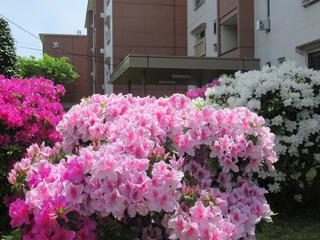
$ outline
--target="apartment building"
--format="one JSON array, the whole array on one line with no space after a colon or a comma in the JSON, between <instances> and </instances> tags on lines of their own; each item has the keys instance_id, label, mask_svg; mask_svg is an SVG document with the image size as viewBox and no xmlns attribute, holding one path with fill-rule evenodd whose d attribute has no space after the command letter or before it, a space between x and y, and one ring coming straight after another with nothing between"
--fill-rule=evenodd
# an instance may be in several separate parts
<instances>
[{"instance_id":1,"label":"apartment building","mask_svg":"<svg viewBox=\"0 0 320 240\"><path fill-rule=\"evenodd\" d=\"M188 0L188 56L197 56L201 57L205 56L210 57L218 57L217 46L217 0L206 1L196 0Z\"/></svg>"},{"instance_id":2,"label":"apartment building","mask_svg":"<svg viewBox=\"0 0 320 240\"><path fill-rule=\"evenodd\" d=\"M245 36L244 32L247 22L238 20L237 16L244 12L240 9L254 6L238 1L230 16L225 4L214 1L196 1L194 9L198 12L206 10L207 18L215 20L212 24L218 28L220 23L224 24L225 29L240 29L240 33L236 32L236 37L240 39L240 43L227 50L226 44L229 40L224 33L222 45L218 37L219 31L209 31L209 24L193 23L194 27L190 30L190 24L187 20L189 15L190 0L148 0L107 0L103 1L93 0L88 0L88 6L86 24L88 31L88 40L93 61L90 67L90 76L96 93L129 93L140 96L152 95L157 97L177 93L185 93L190 87L201 86L211 81L224 73L232 73L238 70L249 70L259 68L259 59L253 59L253 48L250 44L251 52L245 51L245 43L241 43ZM216 48L216 53L198 52L204 49L210 49L208 43L201 34L205 28L207 34L216 35L217 45L209 45ZM189 35L190 31L195 36L199 36L196 42L198 54L190 54L188 50ZM250 31L253 32L254 24L252 19ZM214 9L222 13L217 16ZM219 56L225 55L224 60ZM231 0L224 0L232 4ZM207 8L208 3L212 9ZM247 0L246 3L254 0ZM233 19L228 21L229 17Z\"/></svg>"},{"instance_id":3,"label":"apartment building","mask_svg":"<svg viewBox=\"0 0 320 240\"><path fill-rule=\"evenodd\" d=\"M238 58L254 58L254 0L248 0L244 1L236 0L188 0L188 52L189 56L225 57Z\"/></svg>"},{"instance_id":4,"label":"apartment building","mask_svg":"<svg viewBox=\"0 0 320 240\"><path fill-rule=\"evenodd\" d=\"M261 59L261 65L278 65L286 60L294 60L301 66L305 66L316 69L320 69L320 0L255 0L255 6L254 10L255 14L256 29L255 34L255 56Z\"/></svg>"},{"instance_id":5,"label":"apartment building","mask_svg":"<svg viewBox=\"0 0 320 240\"><path fill-rule=\"evenodd\" d=\"M100 93L109 92L105 84L105 72L104 70L107 63L103 53L104 45L104 11L103 11L105 4L103 0L88 0L87 11L86 15L85 26L87 29L88 46L87 50L88 60L88 73L87 77L90 83L89 86L89 92L92 94L96 94Z\"/></svg>"},{"instance_id":6,"label":"apartment building","mask_svg":"<svg viewBox=\"0 0 320 240\"><path fill-rule=\"evenodd\" d=\"M87 51L88 47L86 35L82 35L79 31L77 35L61 34L39 34L43 45L43 52L55 58L66 57L69 59L69 63L75 67L75 71L78 73L79 77L70 83L63 84L66 90L66 94L61 99L62 104L65 109L69 109L73 104L78 104L83 97L87 97L92 93L89 91L88 72Z\"/></svg>"},{"instance_id":7,"label":"apartment building","mask_svg":"<svg viewBox=\"0 0 320 240\"><path fill-rule=\"evenodd\" d=\"M188 55L192 56L252 58L256 58L260 59L260 68L264 65L278 65L287 60L291 60L295 61L300 65L320 70L320 0L248 0L244 1L236 0L188 0Z\"/></svg>"},{"instance_id":8,"label":"apartment building","mask_svg":"<svg viewBox=\"0 0 320 240\"><path fill-rule=\"evenodd\" d=\"M142 95L141 86L136 84L133 78L132 84L111 84L111 74L128 55L133 54L148 55L187 56L187 19L186 0L151 0L147 1L141 0L132 0L128 1L120 0L88 0L86 23L90 53L87 54L92 55L92 60L89 78L92 79L92 87L93 93L126 93L130 92L136 95ZM157 96L162 95L170 95L175 92L186 92L186 86L179 86L173 83L157 85L151 83L146 88L144 94ZM145 77L149 78L147 72Z\"/></svg>"}]
</instances>

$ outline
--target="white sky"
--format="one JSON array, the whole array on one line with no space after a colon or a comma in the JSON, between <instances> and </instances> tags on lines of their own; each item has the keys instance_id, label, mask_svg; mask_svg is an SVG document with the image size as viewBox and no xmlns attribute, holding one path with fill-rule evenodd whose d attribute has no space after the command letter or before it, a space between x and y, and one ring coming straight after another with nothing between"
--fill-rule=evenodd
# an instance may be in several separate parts
<instances>
[{"instance_id":1,"label":"white sky","mask_svg":"<svg viewBox=\"0 0 320 240\"><path fill-rule=\"evenodd\" d=\"M4 18L9 24L12 35L15 40L15 44L18 56L30 57L32 55L39 59L42 55L42 44L40 39L38 39L40 33L53 34L76 34L79 29L83 35L86 35L85 20L87 5L88 0L0 0L0 17L6 17ZM30 32L31 34L27 33L26 31Z\"/></svg>"}]
</instances>

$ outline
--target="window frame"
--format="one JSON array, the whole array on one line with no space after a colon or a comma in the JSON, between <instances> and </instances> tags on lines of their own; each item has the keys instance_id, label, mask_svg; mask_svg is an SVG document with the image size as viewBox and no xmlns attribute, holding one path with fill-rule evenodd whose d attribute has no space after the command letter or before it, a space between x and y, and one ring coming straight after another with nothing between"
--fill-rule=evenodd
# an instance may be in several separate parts
<instances>
[{"instance_id":1,"label":"window frame","mask_svg":"<svg viewBox=\"0 0 320 240\"><path fill-rule=\"evenodd\" d=\"M198 9L205 1L206 0L194 0L194 10Z\"/></svg>"},{"instance_id":2,"label":"window frame","mask_svg":"<svg viewBox=\"0 0 320 240\"><path fill-rule=\"evenodd\" d=\"M317 51L316 51L308 53L308 57L307 55L308 61L308 68L311 68L315 70L320 70L320 50L319 50ZM319 62L318 64L319 66L315 68L316 67L312 66L312 59L316 57L319 58Z\"/></svg>"}]
</instances>

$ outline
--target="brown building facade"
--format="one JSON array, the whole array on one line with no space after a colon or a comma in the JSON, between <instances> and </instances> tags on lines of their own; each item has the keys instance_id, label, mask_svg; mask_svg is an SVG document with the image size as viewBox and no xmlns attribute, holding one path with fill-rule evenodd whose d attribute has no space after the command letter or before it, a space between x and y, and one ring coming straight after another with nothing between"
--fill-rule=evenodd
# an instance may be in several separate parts
<instances>
[{"instance_id":1,"label":"brown building facade","mask_svg":"<svg viewBox=\"0 0 320 240\"><path fill-rule=\"evenodd\" d=\"M114 65L116 66L129 54L171 55L172 56L180 55L187 56L187 40L186 36L187 28L187 21L186 0L147 0L149 1L138 0L134 1L113 1L111 18L113 22L112 28L113 40L112 45L113 51Z\"/></svg>"},{"instance_id":2,"label":"brown building facade","mask_svg":"<svg viewBox=\"0 0 320 240\"><path fill-rule=\"evenodd\" d=\"M75 71L78 73L79 77L70 83L63 84L66 89L66 93L64 97L62 97L61 102L65 109L69 109L72 105L80 103L81 98L90 96L88 77L87 78L88 72L87 50L88 48L87 39L87 35L76 35L54 34L39 34L43 45L43 52L55 58L66 57L69 59L69 63L75 67Z\"/></svg>"},{"instance_id":3,"label":"brown building facade","mask_svg":"<svg viewBox=\"0 0 320 240\"><path fill-rule=\"evenodd\" d=\"M100 0L89 0L87 11L86 26L88 30L88 38L89 48L93 54L93 62L89 68L89 78L94 84L96 93L131 93L134 95L141 95L141 87L138 85L117 84L113 86L110 82L111 74L129 54L163 55L168 56L187 56L187 0L164 0L160 1L156 0L133 0L129 1L117 0L102 1ZM161 96L170 95L176 92L186 92L187 87L174 84L153 85L149 84L146 89L146 95Z\"/></svg>"},{"instance_id":4,"label":"brown building facade","mask_svg":"<svg viewBox=\"0 0 320 240\"><path fill-rule=\"evenodd\" d=\"M255 29L254 20L254 0L247 0L243 1L239 0L217 0L218 8L217 6L218 40L218 55L221 57L225 57L252 58L255 56L254 41L254 33Z\"/></svg>"}]
</instances>

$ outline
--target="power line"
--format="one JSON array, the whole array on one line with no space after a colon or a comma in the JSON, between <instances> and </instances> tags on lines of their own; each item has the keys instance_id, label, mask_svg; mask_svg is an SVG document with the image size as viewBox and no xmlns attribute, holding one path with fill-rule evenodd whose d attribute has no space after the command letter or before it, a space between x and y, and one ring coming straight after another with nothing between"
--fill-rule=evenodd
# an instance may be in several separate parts
<instances>
[{"instance_id":1,"label":"power line","mask_svg":"<svg viewBox=\"0 0 320 240\"><path fill-rule=\"evenodd\" d=\"M101 58L99 59L104 59L104 57L95 56L83 55L79 54L75 54L66 50L63 49L59 47L58 49L59 49L64 52L76 57L82 58L88 61L102 64L106 64L104 63L106 62L102 61L93 60L94 57L94 59ZM13 22L9 19L4 16L0 13L0 17L1 16L9 22L16 26L25 32L39 40L41 40L40 38L35 35L24 28ZM43 51L44 50L34 48L18 46L21 48L22 48L39 51ZM121 59L111 58L114 60L123 60ZM112 66L116 66L118 65L112 64ZM51 51L49 51L53 53L55 52Z\"/></svg>"},{"instance_id":2,"label":"power line","mask_svg":"<svg viewBox=\"0 0 320 240\"><path fill-rule=\"evenodd\" d=\"M0 17L1 16L9 22L11 23L25 32L39 40L41 40L40 38L35 35L19 25L15 23L9 19L4 16L4 15L0 13ZM91 59L91 61L93 60L88 57L90 56L83 57L79 55L75 54L72 53L67 51L60 48L59 48L60 50L69 54L75 56L82 58L83 58L90 61ZM28 47L18 46L16 47L23 48L33 50L39 51L43 51L44 50Z\"/></svg>"},{"instance_id":3,"label":"power line","mask_svg":"<svg viewBox=\"0 0 320 240\"><path fill-rule=\"evenodd\" d=\"M0 16L1 16L9 22L16 26L25 32L34 37L40 40L41 40L41 39L32 33L28 31L22 27L15 23L10 20L3 15L1 13Z\"/></svg>"},{"instance_id":4,"label":"power line","mask_svg":"<svg viewBox=\"0 0 320 240\"><path fill-rule=\"evenodd\" d=\"M42 49L38 49L29 47L19 46L15 46L17 47L27 49L39 51L42 51Z\"/></svg>"},{"instance_id":5,"label":"power line","mask_svg":"<svg viewBox=\"0 0 320 240\"><path fill-rule=\"evenodd\" d=\"M104 59L104 57L94 56L80 54L76 54L63 49L59 47L58 49L59 49L64 52L73 56L85 59L91 62L99 63L104 65L107 64L103 61L92 60L94 59L92 58L96 59L98 58L100 59ZM121 60L123 59L111 58L114 60ZM109 64L113 66L117 66L119 65L113 64ZM51 51L48 52L56 53L57 52Z\"/></svg>"}]
</instances>

